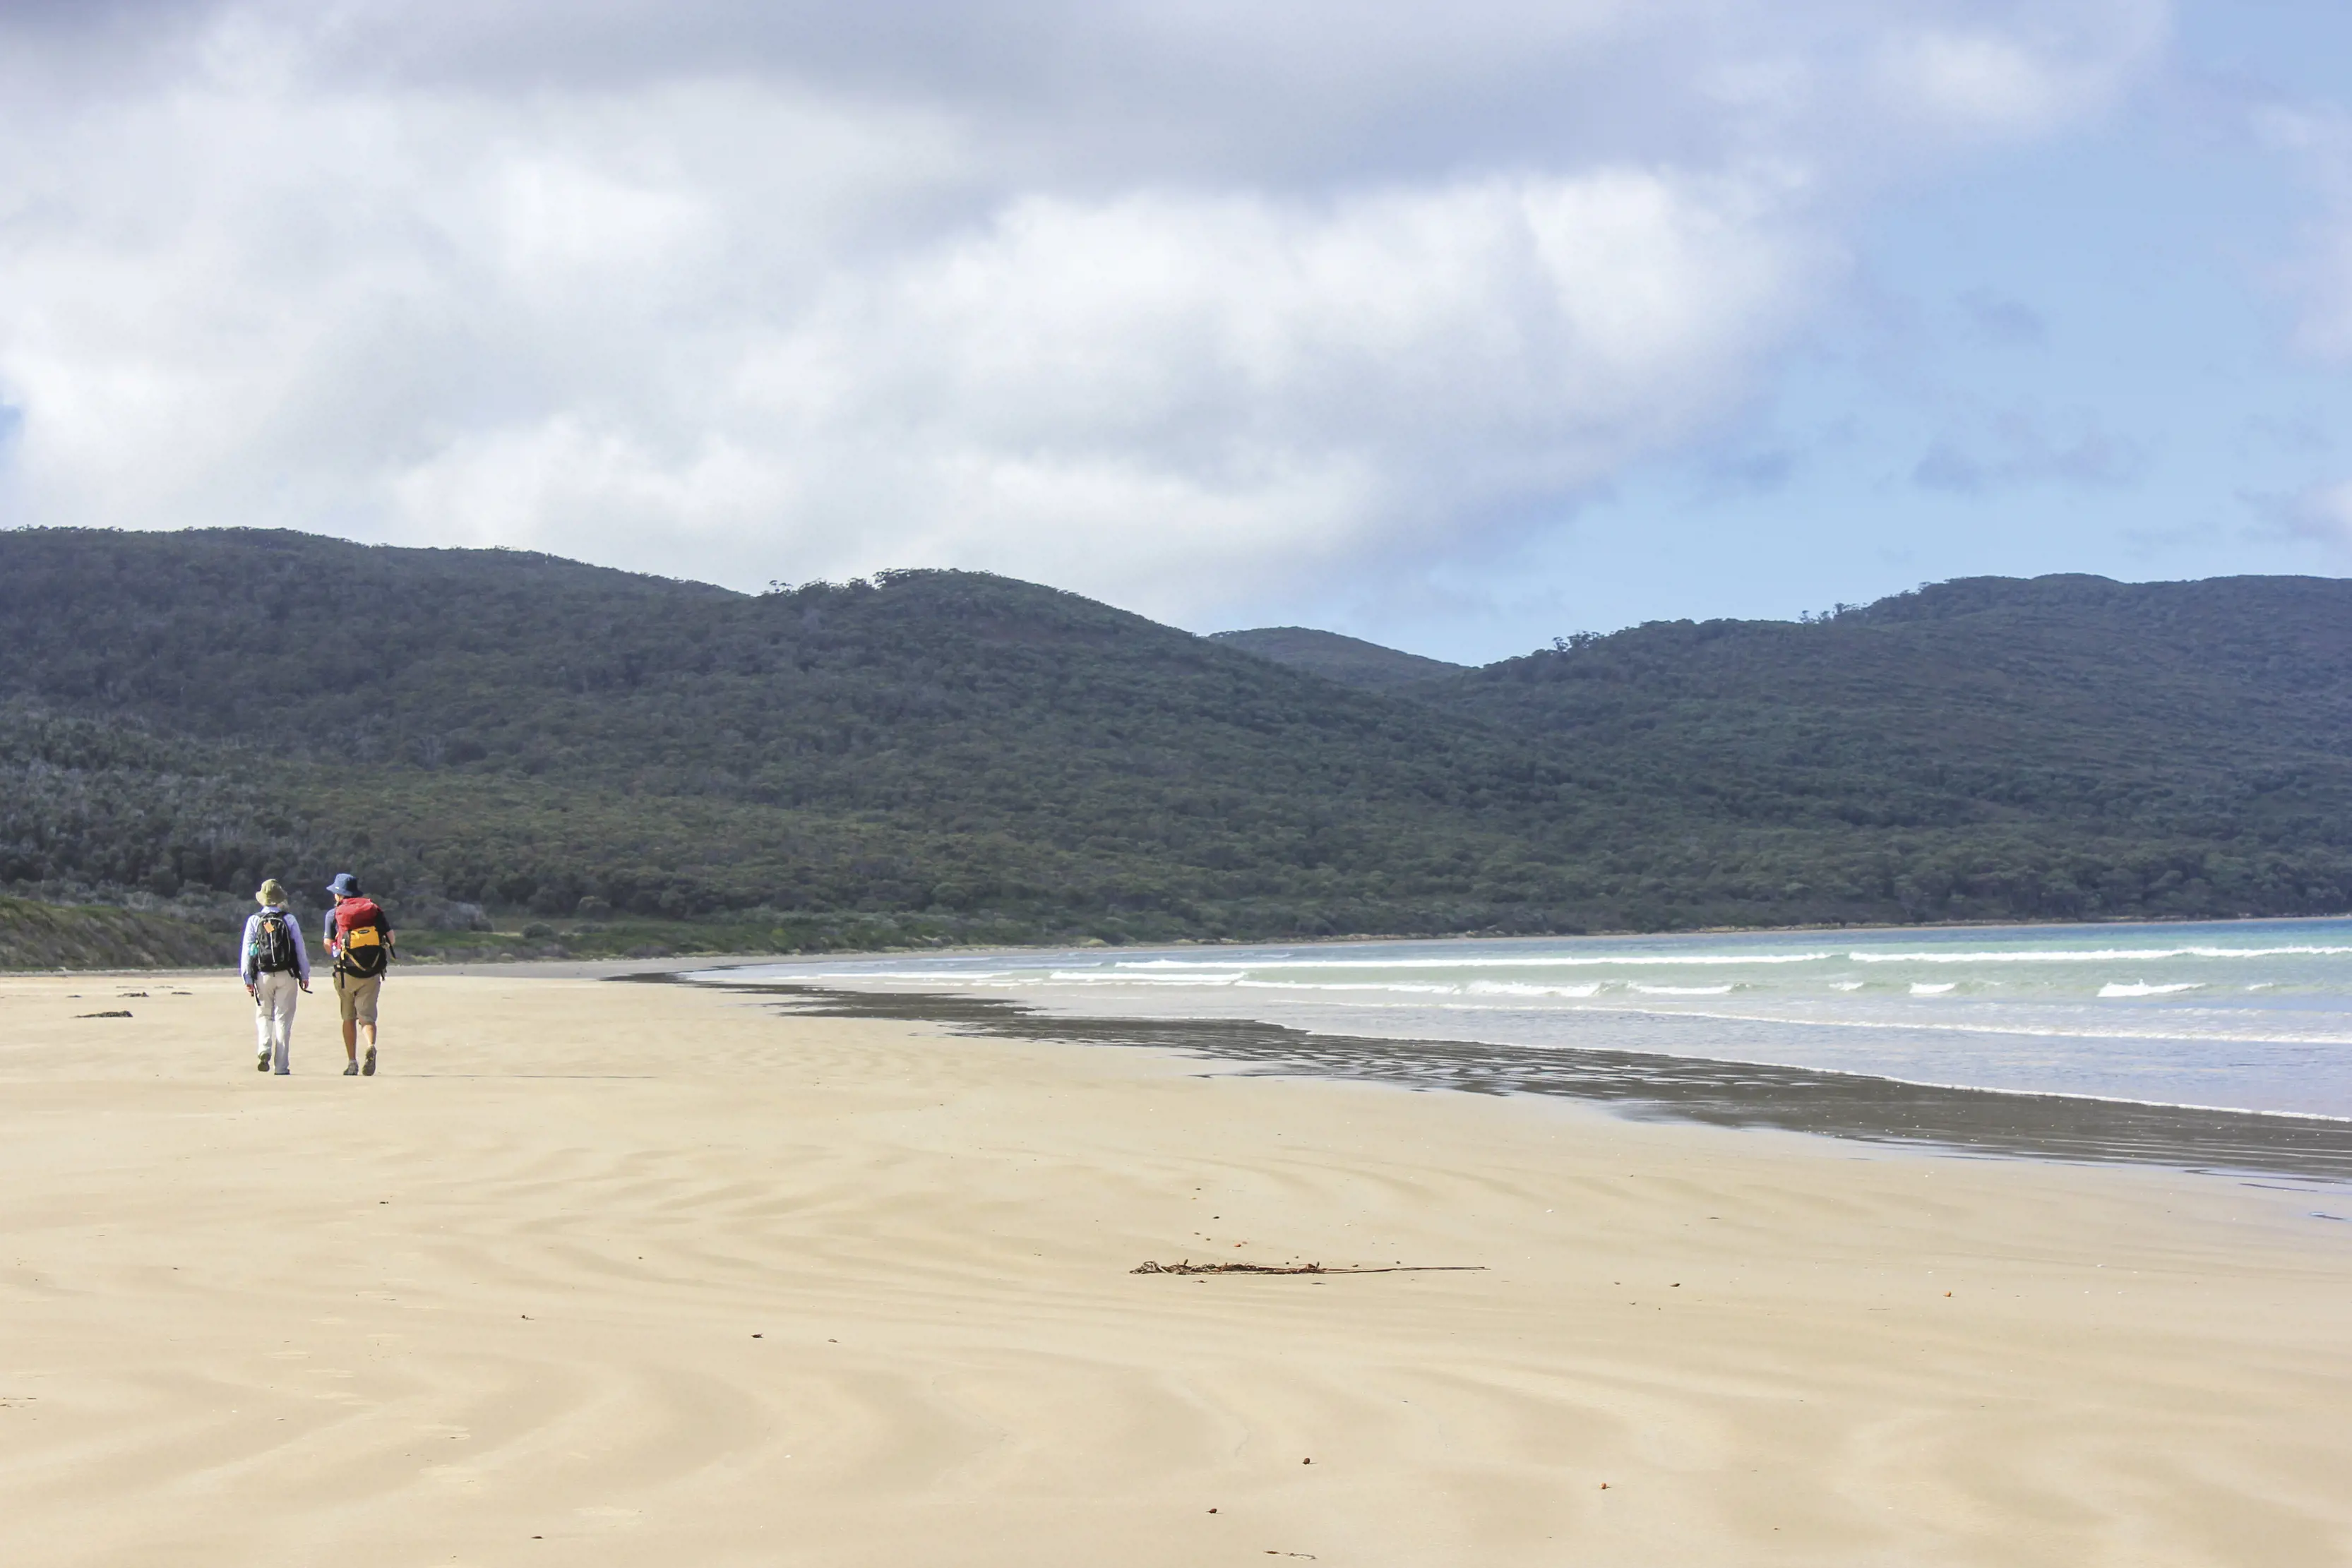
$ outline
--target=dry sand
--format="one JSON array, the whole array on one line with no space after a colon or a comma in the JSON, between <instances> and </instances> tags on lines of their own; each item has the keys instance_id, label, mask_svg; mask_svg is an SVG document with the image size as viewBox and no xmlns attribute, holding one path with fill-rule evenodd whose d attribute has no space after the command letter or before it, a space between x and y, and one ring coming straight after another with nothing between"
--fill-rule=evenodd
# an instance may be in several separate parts
<instances>
[{"instance_id":1,"label":"dry sand","mask_svg":"<svg viewBox=\"0 0 2352 1568\"><path fill-rule=\"evenodd\" d=\"M2206 1176L1926 1157L1790 1135L1624 1124L1580 1105L1203 1074L1202 1064L1142 1051L956 1039L902 1025L786 1019L745 998L681 988L405 974L386 988L384 1074L344 1080L326 997L305 1002L290 1080L253 1073L247 1004L227 980L0 977L0 1560L12 1564L1010 1564L2322 1563L2352 1557L2352 1199ZM1181 1257L1488 1265L1488 1272L1192 1279L1128 1272Z\"/></svg>"}]
</instances>

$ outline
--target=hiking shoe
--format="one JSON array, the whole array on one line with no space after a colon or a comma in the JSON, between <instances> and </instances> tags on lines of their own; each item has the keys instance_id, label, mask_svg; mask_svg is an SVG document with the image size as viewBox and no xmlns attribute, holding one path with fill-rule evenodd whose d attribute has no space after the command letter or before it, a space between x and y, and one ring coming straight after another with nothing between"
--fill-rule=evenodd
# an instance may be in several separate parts
<instances>
[{"instance_id":1,"label":"hiking shoe","mask_svg":"<svg viewBox=\"0 0 2352 1568\"><path fill-rule=\"evenodd\" d=\"M376 1048L371 1046L366 1051L361 1071L362 1076L372 1076L375 1074L377 1062Z\"/></svg>"},{"instance_id":2,"label":"hiking shoe","mask_svg":"<svg viewBox=\"0 0 2352 1568\"><path fill-rule=\"evenodd\" d=\"M342 1075L348 1076L358 1075L360 1071L360 1068L356 1062L348 1062Z\"/></svg>"}]
</instances>

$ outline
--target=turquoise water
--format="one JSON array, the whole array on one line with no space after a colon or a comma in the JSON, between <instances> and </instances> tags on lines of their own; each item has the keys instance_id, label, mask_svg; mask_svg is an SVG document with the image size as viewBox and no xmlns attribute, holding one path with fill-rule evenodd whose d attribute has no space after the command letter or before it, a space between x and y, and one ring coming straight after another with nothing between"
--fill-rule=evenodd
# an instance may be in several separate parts
<instances>
[{"instance_id":1,"label":"turquoise water","mask_svg":"<svg viewBox=\"0 0 2352 1568\"><path fill-rule=\"evenodd\" d=\"M2071 1094L2147 1103L2352 1117L2352 919L2148 925L2062 926L1062 950L801 961L726 971L728 976L836 988L997 996L1057 1013L1098 1018L1246 1019L1354 1036L1659 1054L1875 1074L1922 1083Z\"/></svg>"}]
</instances>

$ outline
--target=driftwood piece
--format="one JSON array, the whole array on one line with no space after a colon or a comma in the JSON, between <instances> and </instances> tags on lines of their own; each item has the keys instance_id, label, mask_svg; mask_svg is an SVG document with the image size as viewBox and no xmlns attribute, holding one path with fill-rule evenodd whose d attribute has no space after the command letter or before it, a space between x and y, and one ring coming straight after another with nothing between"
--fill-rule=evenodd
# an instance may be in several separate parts
<instances>
[{"instance_id":1,"label":"driftwood piece","mask_svg":"<svg viewBox=\"0 0 2352 1568\"><path fill-rule=\"evenodd\" d=\"M1486 1266L1400 1265L1371 1267L1327 1267L1319 1263L1278 1266L1236 1261L1194 1263L1188 1260L1169 1265L1148 1260L1129 1271L1136 1274L1177 1274L1181 1275L1238 1274L1298 1275L1365 1274L1407 1271L1486 1271Z\"/></svg>"}]
</instances>

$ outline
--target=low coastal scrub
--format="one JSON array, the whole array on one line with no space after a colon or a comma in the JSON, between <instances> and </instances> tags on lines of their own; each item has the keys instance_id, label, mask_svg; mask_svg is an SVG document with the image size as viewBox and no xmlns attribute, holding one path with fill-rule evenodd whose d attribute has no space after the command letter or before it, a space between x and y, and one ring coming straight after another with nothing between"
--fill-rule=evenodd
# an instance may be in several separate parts
<instances>
[{"instance_id":1,"label":"low coastal scrub","mask_svg":"<svg viewBox=\"0 0 2352 1568\"><path fill-rule=\"evenodd\" d=\"M403 962L467 962L566 959L589 960L667 958L676 956L886 951L977 946L1022 946L1054 940L1053 934L1019 923L883 915L705 920L530 921L465 929L404 928L398 936Z\"/></svg>"},{"instance_id":2,"label":"low coastal scrub","mask_svg":"<svg viewBox=\"0 0 2352 1568\"><path fill-rule=\"evenodd\" d=\"M173 916L108 906L65 905L0 896L0 970L181 968L233 963L234 936Z\"/></svg>"}]
</instances>

